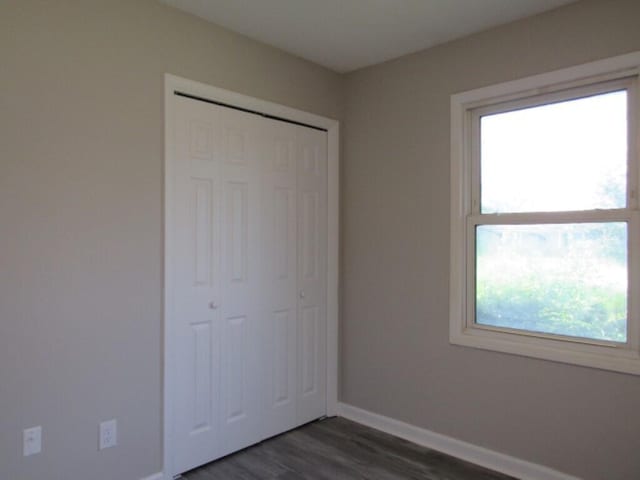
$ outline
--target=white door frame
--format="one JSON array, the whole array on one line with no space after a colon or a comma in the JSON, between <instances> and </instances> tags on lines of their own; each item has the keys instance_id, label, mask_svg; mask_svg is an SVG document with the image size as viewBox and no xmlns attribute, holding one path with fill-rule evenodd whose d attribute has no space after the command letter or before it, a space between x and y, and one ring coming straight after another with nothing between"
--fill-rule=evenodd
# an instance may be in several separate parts
<instances>
[{"instance_id":1,"label":"white door frame","mask_svg":"<svg viewBox=\"0 0 640 480\"><path fill-rule=\"evenodd\" d=\"M165 73L165 151L164 174L164 284L163 295L164 301L163 330L164 343L163 388L163 466L164 478L168 480L172 478L173 466L173 448L172 444L173 408L172 396L174 373L174 345L172 345L174 323L172 299L169 293L173 289L171 265L169 254L173 249L171 233L174 225L172 215L173 192L171 190L175 146L173 136L175 115L174 108L175 91L201 98L252 111L326 129L328 138L327 215L327 353L326 416L337 416L338 392L338 293L339 269L339 125L338 121L204 84Z\"/></svg>"}]
</instances>

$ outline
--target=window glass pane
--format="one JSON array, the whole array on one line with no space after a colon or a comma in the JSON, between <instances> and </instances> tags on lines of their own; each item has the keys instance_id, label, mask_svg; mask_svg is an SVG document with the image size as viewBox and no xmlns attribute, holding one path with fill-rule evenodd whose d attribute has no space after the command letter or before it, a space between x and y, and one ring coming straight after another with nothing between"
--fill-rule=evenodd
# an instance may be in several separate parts
<instances>
[{"instance_id":1,"label":"window glass pane","mask_svg":"<svg viewBox=\"0 0 640 480\"><path fill-rule=\"evenodd\" d=\"M485 225L476 227L477 262L476 267L476 324L487 325L592 339L627 342L627 224L623 222L603 223L516 225Z\"/></svg>"},{"instance_id":2,"label":"window glass pane","mask_svg":"<svg viewBox=\"0 0 640 480\"><path fill-rule=\"evenodd\" d=\"M627 145L627 91L618 91L584 98L481 117L480 149L481 153L481 213L586 210L600 208L624 208L626 203Z\"/></svg>"}]
</instances>

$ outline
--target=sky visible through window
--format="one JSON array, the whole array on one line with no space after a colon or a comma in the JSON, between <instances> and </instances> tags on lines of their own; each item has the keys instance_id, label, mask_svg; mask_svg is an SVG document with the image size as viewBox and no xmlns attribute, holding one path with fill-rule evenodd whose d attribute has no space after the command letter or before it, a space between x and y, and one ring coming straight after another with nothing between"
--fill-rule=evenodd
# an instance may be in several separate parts
<instances>
[{"instance_id":1,"label":"sky visible through window","mask_svg":"<svg viewBox=\"0 0 640 480\"><path fill-rule=\"evenodd\" d=\"M486 325L615 342L627 342L627 292L628 288L627 247L628 225L624 222L592 222L585 223L510 225L480 225L476 229L476 323ZM553 212L619 208L626 208L627 144L627 91L618 91L574 100L481 117L481 213Z\"/></svg>"},{"instance_id":2,"label":"sky visible through window","mask_svg":"<svg viewBox=\"0 0 640 480\"><path fill-rule=\"evenodd\" d=\"M481 213L490 213L583 210L601 208L624 208L626 201L627 141L627 91L619 91L568 101L487 116L481 118Z\"/></svg>"}]
</instances>

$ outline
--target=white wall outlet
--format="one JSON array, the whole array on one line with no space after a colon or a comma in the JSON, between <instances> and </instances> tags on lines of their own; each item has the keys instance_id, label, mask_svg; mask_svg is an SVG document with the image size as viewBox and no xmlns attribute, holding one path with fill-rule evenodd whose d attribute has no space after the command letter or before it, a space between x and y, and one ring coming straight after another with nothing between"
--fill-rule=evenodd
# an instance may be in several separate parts
<instances>
[{"instance_id":1,"label":"white wall outlet","mask_svg":"<svg viewBox=\"0 0 640 480\"><path fill-rule=\"evenodd\" d=\"M42 427L40 426L29 428L23 430L23 456L28 456L40 453L42 449L41 445L42 441Z\"/></svg>"},{"instance_id":2,"label":"white wall outlet","mask_svg":"<svg viewBox=\"0 0 640 480\"><path fill-rule=\"evenodd\" d=\"M117 442L117 423L115 419L101 422L99 426L99 450L101 450L112 447L116 446Z\"/></svg>"}]
</instances>

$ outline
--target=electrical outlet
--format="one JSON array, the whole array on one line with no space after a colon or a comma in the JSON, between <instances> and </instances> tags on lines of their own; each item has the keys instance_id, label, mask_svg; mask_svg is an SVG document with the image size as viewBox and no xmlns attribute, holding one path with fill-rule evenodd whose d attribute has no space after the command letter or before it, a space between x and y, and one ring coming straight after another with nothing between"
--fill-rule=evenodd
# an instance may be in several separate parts
<instances>
[{"instance_id":1,"label":"electrical outlet","mask_svg":"<svg viewBox=\"0 0 640 480\"><path fill-rule=\"evenodd\" d=\"M23 456L28 456L40 453L42 449L41 445L42 441L42 426L37 426L23 430Z\"/></svg>"},{"instance_id":2,"label":"electrical outlet","mask_svg":"<svg viewBox=\"0 0 640 480\"><path fill-rule=\"evenodd\" d=\"M101 422L99 426L99 450L101 450L112 447L116 446L117 442L117 423L115 419L112 420Z\"/></svg>"}]
</instances>

